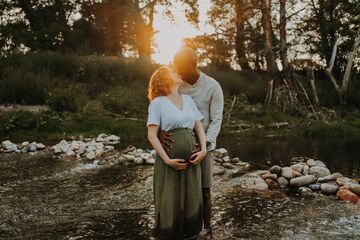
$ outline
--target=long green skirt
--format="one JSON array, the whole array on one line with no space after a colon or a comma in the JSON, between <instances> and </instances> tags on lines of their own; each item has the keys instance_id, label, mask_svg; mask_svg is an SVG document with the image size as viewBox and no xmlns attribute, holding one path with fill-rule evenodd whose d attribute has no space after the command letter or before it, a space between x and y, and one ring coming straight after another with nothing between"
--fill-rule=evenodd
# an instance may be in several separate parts
<instances>
[{"instance_id":1,"label":"long green skirt","mask_svg":"<svg viewBox=\"0 0 360 240\"><path fill-rule=\"evenodd\" d=\"M155 160L153 185L155 206L155 236L162 240L169 239L175 240L190 239L197 239L202 228L202 216L203 208L201 182L201 174L200 163L194 166L190 163L186 170L176 170L166 165L158 155ZM173 158L188 160L195 147L195 136L191 129L180 128L170 131L172 134L171 138L175 141L173 148L167 153L171 160Z\"/></svg>"}]
</instances>

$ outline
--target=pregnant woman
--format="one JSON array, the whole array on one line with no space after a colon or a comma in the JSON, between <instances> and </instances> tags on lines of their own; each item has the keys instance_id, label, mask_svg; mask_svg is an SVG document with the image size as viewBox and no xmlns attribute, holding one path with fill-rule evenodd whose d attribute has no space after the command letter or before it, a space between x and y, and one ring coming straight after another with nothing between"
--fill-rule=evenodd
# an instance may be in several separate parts
<instances>
[{"instance_id":1,"label":"pregnant woman","mask_svg":"<svg viewBox=\"0 0 360 240\"><path fill-rule=\"evenodd\" d=\"M151 144L158 154L155 161L153 185L155 208L155 237L162 240L165 239L199 239L199 234L202 228L202 212L203 210L201 184L201 174L200 163L206 155L206 137L200 121L203 117L196 105L191 97L187 95L179 94L178 90L182 80L176 72L169 67L163 66L154 72L150 79L148 97L151 102L149 106L149 112L147 124L148 128L148 138ZM165 150L158 139L158 132L160 129L171 133L171 137L174 142L174 146L169 150ZM193 130L195 130L201 146L201 151L194 152L196 141Z\"/></svg>"}]
</instances>

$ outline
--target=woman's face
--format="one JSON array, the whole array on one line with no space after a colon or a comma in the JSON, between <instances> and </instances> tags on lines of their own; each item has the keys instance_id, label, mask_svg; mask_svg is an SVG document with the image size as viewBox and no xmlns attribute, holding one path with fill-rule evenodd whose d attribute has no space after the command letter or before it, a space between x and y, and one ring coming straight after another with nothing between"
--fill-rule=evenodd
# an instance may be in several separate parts
<instances>
[{"instance_id":1,"label":"woman's face","mask_svg":"<svg viewBox=\"0 0 360 240\"><path fill-rule=\"evenodd\" d=\"M169 69L169 73L171 78L172 78L174 82L178 84L178 83L182 83L182 81L181 77L177 72L170 68Z\"/></svg>"}]
</instances>

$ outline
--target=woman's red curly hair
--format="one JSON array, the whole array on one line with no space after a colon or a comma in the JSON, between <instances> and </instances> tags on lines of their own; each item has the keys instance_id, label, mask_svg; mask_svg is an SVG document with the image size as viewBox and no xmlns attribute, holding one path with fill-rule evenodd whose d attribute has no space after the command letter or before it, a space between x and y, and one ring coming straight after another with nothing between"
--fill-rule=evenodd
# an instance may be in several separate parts
<instances>
[{"instance_id":1,"label":"woman's red curly hair","mask_svg":"<svg viewBox=\"0 0 360 240\"><path fill-rule=\"evenodd\" d=\"M152 75L149 82L148 93L148 99L151 101L155 98L159 96L166 96L170 94L171 92L171 88L174 84L174 80L171 78L170 73L171 69L166 66L162 66L156 70Z\"/></svg>"}]
</instances>

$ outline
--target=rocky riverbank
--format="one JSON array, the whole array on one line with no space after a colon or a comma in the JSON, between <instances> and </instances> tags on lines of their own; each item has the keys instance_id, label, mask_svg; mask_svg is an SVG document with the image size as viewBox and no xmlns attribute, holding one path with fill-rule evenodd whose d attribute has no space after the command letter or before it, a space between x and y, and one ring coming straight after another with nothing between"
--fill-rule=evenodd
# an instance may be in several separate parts
<instances>
[{"instance_id":1,"label":"rocky riverbank","mask_svg":"<svg viewBox=\"0 0 360 240\"><path fill-rule=\"evenodd\" d=\"M282 167L276 164L267 170L250 171L251 167L249 163L242 161L237 157L230 157L228 151L222 147L213 151L215 161L212 175L230 179L230 184L242 187L246 189L261 190L296 189L301 195L305 196L322 194L325 195L335 195L340 199L351 202L356 204L360 202L360 188L359 179L351 179L337 172L331 173L326 164L322 161L304 157L293 158L294 165ZM24 142L20 144L13 143L9 140L2 141L0 152L8 153L13 152L34 154L38 152L47 149L53 152L58 158L66 160L77 159L84 159L91 162L89 167L94 167L102 165L106 166L110 166L118 164L131 165L153 165L155 161L156 150L145 150L130 146L123 150L119 151L115 150L113 145L119 143L120 137L113 135L108 135L103 133L94 138L84 138L68 141L62 140L56 145L46 147L44 144L33 142Z\"/></svg>"}]
</instances>

